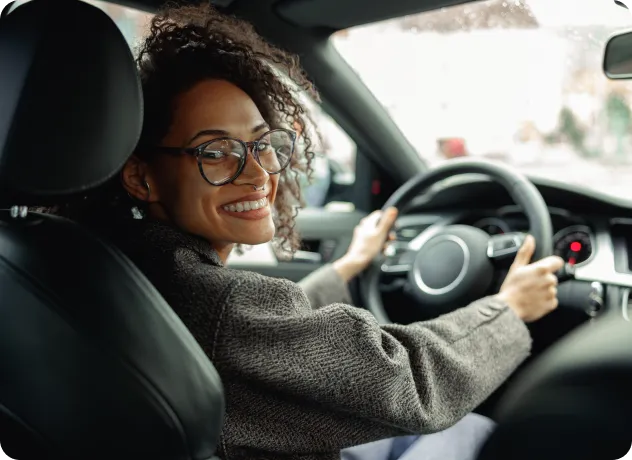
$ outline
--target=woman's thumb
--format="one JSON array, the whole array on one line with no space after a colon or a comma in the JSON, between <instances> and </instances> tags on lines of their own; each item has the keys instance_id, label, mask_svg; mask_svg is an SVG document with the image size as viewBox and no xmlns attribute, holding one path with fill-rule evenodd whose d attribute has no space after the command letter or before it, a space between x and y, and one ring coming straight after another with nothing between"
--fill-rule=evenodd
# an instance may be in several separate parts
<instances>
[{"instance_id":1,"label":"woman's thumb","mask_svg":"<svg viewBox=\"0 0 632 460\"><path fill-rule=\"evenodd\" d=\"M535 240L532 235L527 235L521 247L518 251L515 258L511 268L515 268L527 265L531 262L535 249Z\"/></svg>"},{"instance_id":2,"label":"woman's thumb","mask_svg":"<svg viewBox=\"0 0 632 460\"><path fill-rule=\"evenodd\" d=\"M379 224L380 228L383 232L388 233L393 226L397 217L398 213L398 209L391 207L384 211L381 216Z\"/></svg>"}]
</instances>

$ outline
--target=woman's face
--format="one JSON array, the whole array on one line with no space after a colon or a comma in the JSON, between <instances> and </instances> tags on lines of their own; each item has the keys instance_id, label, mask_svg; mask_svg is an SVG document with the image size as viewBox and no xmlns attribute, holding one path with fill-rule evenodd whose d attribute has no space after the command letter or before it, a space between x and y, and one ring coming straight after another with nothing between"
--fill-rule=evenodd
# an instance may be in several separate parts
<instances>
[{"instance_id":1,"label":"woman's face","mask_svg":"<svg viewBox=\"0 0 632 460\"><path fill-rule=\"evenodd\" d=\"M168 221L185 231L206 238L224 258L235 243L258 244L270 241L275 233L272 210L277 191L278 175L268 175L249 153L243 172L232 183L220 186L209 185L201 175L195 158L190 155L159 155L157 159L145 165L128 165L125 169L137 170L136 182L146 181L150 184L149 208L150 217ZM162 142L162 146L191 148L220 137L229 137L248 142L258 140L269 128L255 104L248 95L236 86L224 80L207 80L199 83L177 98L172 126ZM261 209L245 210L262 205ZM255 207L251 202L258 202Z\"/></svg>"}]
</instances>

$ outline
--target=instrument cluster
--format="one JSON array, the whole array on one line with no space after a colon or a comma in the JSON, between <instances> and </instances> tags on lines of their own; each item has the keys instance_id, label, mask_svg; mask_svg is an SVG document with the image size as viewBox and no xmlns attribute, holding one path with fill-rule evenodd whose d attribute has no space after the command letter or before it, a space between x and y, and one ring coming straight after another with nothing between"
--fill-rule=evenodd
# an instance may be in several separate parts
<instances>
[{"instance_id":1,"label":"instrument cluster","mask_svg":"<svg viewBox=\"0 0 632 460\"><path fill-rule=\"evenodd\" d=\"M554 254L561 257L571 265L578 265L584 263L592 257L593 243L593 235L591 229L585 225L571 225L558 229L554 236ZM521 225L513 225L507 220L497 217L483 217L472 225L481 229L491 235L495 235L502 234L514 231L526 231Z\"/></svg>"}]
</instances>

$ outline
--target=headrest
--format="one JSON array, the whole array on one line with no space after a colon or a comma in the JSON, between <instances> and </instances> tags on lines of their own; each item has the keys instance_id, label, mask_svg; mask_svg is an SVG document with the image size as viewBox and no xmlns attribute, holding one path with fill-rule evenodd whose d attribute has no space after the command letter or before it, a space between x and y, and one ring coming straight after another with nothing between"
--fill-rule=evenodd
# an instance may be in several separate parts
<instances>
[{"instance_id":1,"label":"headrest","mask_svg":"<svg viewBox=\"0 0 632 460\"><path fill-rule=\"evenodd\" d=\"M3 90L0 105L0 189L19 205L42 204L47 198L80 193L103 183L117 172L134 149L140 135L142 124L142 95L139 78L129 46L114 22L100 9L78 0L34 0L19 7L0 20L0 86Z\"/></svg>"}]
</instances>

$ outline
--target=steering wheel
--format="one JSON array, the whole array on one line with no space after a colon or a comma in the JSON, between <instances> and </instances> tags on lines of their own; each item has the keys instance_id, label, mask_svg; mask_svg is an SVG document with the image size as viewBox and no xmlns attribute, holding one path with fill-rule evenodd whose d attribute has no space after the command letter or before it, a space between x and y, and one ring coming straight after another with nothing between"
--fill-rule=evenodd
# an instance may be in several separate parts
<instances>
[{"instance_id":1,"label":"steering wheel","mask_svg":"<svg viewBox=\"0 0 632 460\"><path fill-rule=\"evenodd\" d=\"M379 284L380 277L386 273L405 276L404 286L407 292L412 293L422 306L428 307L442 314L452 310L456 306L462 306L486 295L500 275L499 265L513 259L524 240L525 234L517 232L491 236L480 229L465 225L454 225L454 220L447 218L431 226L410 242L402 253L370 265L360 279L362 293L367 307L380 323L391 323L383 304ZM553 254L553 230L550 215L545 202L538 190L524 175L505 165L477 159L454 159L431 171L417 175L404 184L388 199L383 208L395 207L402 210L414 198L436 183L454 176L473 173L487 176L505 188L517 205L521 207L529 222L529 233L536 239L536 247L533 259L537 260Z\"/></svg>"}]
</instances>

